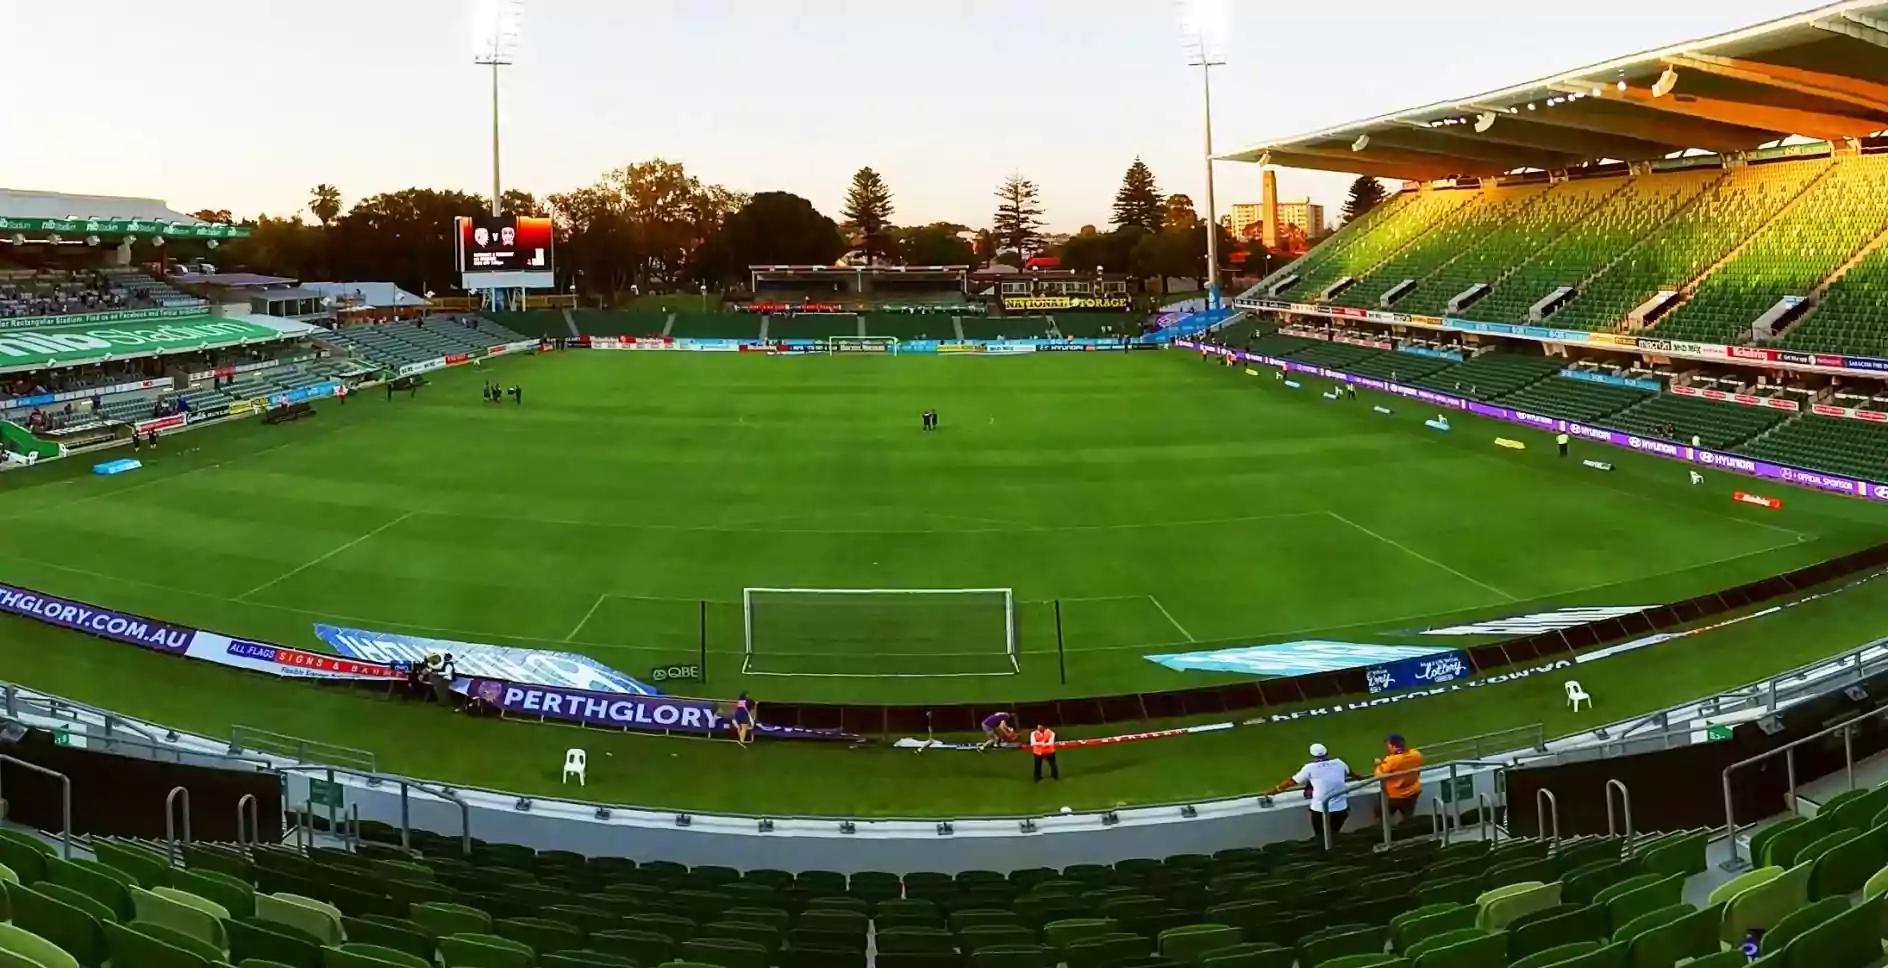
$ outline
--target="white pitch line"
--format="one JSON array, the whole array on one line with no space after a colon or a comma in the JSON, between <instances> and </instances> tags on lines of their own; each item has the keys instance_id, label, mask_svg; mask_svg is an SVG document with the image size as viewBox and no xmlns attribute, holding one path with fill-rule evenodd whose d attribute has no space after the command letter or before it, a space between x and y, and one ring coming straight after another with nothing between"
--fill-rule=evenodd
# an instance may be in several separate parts
<instances>
[{"instance_id":1,"label":"white pitch line","mask_svg":"<svg viewBox=\"0 0 1888 968\"><path fill-rule=\"evenodd\" d=\"M600 594L591 607L563 639L564 642L571 642L598 610L606 598L610 597L608 592Z\"/></svg>"},{"instance_id":2,"label":"white pitch line","mask_svg":"<svg viewBox=\"0 0 1888 968\"><path fill-rule=\"evenodd\" d=\"M417 511L408 511L400 516L352 540L238 596L236 600L241 601L314 567L386 531L412 517Z\"/></svg>"},{"instance_id":3,"label":"white pitch line","mask_svg":"<svg viewBox=\"0 0 1888 968\"><path fill-rule=\"evenodd\" d=\"M1189 642L1196 642L1197 640L1185 627L1181 625L1155 596L1150 593L1145 596Z\"/></svg>"},{"instance_id":4,"label":"white pitch line","mask_svg":"<svg viewBox=\"0 0 1888 968\"><path fill-rule=\"evenodd\" d=\"M1335 512L1328 512L1331 517L1408 555L1498 595L1510 602L1518 602L1523 600L1501 589L1475 578L1351 520L1344 516Z\"/></svg>"}]
</instances>

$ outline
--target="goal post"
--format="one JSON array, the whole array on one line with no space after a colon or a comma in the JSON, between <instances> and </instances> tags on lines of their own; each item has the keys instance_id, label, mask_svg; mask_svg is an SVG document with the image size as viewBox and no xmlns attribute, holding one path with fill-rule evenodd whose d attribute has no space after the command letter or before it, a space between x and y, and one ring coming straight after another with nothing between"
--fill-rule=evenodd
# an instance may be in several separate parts
<instances>
[{"instance_id":1,"label":"goal post","mask_svg":"<svg viewBox=\"0 0 1888 968\"><path fill-rule=\"evenodd\" d=\"M824 341L828 355L849 354L868 354L891 355L897 354L898 338L886 336L831 336Z\"/></svg>"},{"instance_id":2,"label":"goal post","mask_svg":"<svg viewBox=\"0 0 1888 968\"><path fill-rule=\"evenodd\" d=\"M753 675L897 678L1011 676L1020 672L1015 599L1009 588L915 589L774 588L743 588L743 673Z\"/></svg>"}]
</instances>

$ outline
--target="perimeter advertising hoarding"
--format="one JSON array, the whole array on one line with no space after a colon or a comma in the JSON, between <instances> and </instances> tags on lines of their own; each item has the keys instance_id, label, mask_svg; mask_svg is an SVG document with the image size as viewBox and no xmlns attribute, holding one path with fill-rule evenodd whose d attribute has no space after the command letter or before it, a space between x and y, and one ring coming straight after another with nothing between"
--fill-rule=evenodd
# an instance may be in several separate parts
<instances>
[{"instance_id":1,"label":"perimeter advertising hoarding","mask_svg":"<svg viewBox=\"0 0 1888 968\"><path fill-rule=\"evenodd\" d=\"M554 288L554 227L550 218L511 216L475 216L456 218L454 236L457 267L462 274L464 287L473 291L500 288Z\"/></svg>"}]
</instances>

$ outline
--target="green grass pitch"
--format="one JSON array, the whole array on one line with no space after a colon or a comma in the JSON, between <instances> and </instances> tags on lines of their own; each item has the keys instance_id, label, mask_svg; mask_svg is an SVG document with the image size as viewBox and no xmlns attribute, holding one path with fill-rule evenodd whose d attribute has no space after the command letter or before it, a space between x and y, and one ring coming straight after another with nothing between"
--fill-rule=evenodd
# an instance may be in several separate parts
<instances>
[{"instance_id":1,"label":"green grass pitch","mask_svg":"<svg viewBox=\"0 0 1888 968\"><path fill-rule=\"evenodd\" d=\"M1608 450L1609 476L1554 457L1544 435L1461 417L1450 435L1424 429L1416 409L1375 415L1371 398L1335 403L1178 352L1009 358L801 358L569 352L447 372L413 398L365 394L292 426L248 424L174 436L132 476L93 479L76 461L0 477L0 579L127 610L310 648L317 620L452 639L581 651L633 675L696 656L707 600L708 695L851 702L996 702L1187 687L1232 677L1159 668L1147 654L1301 638L1381 642L1434 622L1574 605L1654 604L1769 575L1883 540L1888 522L1876 507L1717 475L1693 488L1680 465ZM1297 761L1310 727L1296 724L1083 753L1058 793L961 789L964 778L1020 776L1027 766L1003 754L949 757L772 745L762 748L592 733L585 746L638 762L632 778L594 761L591 797L738 810L742 780L715 772L735 762L776 782L770 810L930 813L1098 804L1247 793ZM570 730L446 718L363 695L206 669L10 620L0 623L0 677L213 734L237 722L377 750L390 770L523 790L550 790ZM742 674L742 588L1014 588L1021 672L960 677L858 678ZM1750 629L1778 627L1769 619L1694 639L1749 660L1671 666L1684 674L1646 680L1627 671L1674 661L1650 655L1603 662L1583 678L1614 717L1858 644L1874 619L1831 607L1820 632L1764 647ZM1367 764L1373 732L1395 728L1433 740L1555 718L1533 682L1425 702L1395 716L1359 712L1314 736ZM839 636L818 669L880 668L901 658L865 638ZM493 375L526 388L523 406L483 404L476 384ZM1732 503L1732 489L1769 487L1786 501L1780 513ZM822 767L858 778L855 799L837 803L817 779ZM1068 682L1059 681L1053 601L1059 601ZM918 414L938 409L942 430L921 434ZM1001 657L995 633L964 650ZM1497 434L1529 442L1526 452L1495 448ZM917 673L951 664L913 660Z\"/></svg>"}]
</instances>

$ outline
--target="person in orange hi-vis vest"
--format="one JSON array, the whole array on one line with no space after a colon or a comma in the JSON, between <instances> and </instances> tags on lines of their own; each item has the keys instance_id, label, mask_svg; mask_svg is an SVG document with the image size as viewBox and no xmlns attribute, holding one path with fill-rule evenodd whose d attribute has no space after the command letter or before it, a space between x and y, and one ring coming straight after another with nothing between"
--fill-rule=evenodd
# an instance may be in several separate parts
<instances>
[{"instance_id":1,"label":"person in orange hi-vis vest","mask_svg":"<svg viewBox=\"0 0 1888 968\"><path fill-rule=\"evenodd\" d=\"M1029 746L1034 759L1034 782L1040 782L1045 762L1049 768L1052 779L1059 781L1059 770L1055 757L1056 739L1054 732L1044 725L1039 724L1031 733L1029 739Z\"/></svg>"},{"instance_id":2,"label":"person in orange hi-vis vest","mask_svg":"<svg viewBox=\"0 0 1888 968\"><path fill-rule=\"evenodd\" d=\"M1421 792L1420 774L1415 773L1399 776L1391 775L1419 769L1424 765L1424 758L1420 751L1409 747L1402 735L1394 733L1386 738L1387 755L1376 761L1374 773L1380 779L1387 804L1386 809L1391 816L1414 817Z\"/></svg>"}]
</instances>

